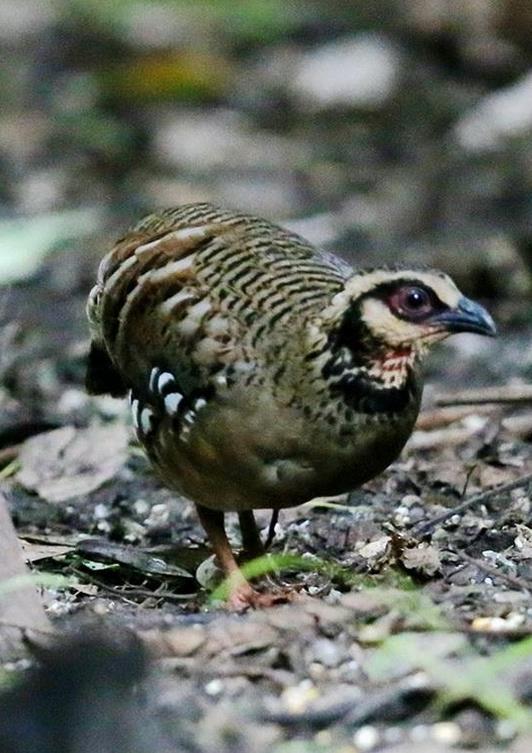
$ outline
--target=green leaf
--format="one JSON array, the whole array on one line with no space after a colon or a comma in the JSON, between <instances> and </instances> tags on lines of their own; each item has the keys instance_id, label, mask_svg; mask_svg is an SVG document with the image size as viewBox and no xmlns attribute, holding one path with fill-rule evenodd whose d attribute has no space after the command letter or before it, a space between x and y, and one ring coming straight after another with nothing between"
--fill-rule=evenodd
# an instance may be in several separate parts
<instances>
[{"instance_id":1,"label":"green leaf","mask_svg":"<svg viewBox=\"0 0 532 753\"><path fill-rule=\"evenodd\" d=\"M21 280L35 273L48 252L60 247L68 241L94 233L103 224L103 212L97 208L86 208L17 219L0 221L0 285Z\"/></svg>"}]
</instances>

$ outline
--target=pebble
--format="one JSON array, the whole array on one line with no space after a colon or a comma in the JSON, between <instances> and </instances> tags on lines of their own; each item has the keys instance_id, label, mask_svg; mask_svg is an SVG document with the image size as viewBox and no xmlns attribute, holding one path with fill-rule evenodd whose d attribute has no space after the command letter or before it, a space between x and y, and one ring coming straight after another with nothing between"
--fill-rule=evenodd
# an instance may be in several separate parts
<instances>
[{"instance_id":1,"label":"pebble","mask_svg":"<svg viewBox=\"0 0 532 753\"><path fill-rule=\"evenodd\" d=\"M376 727L369 725L364 725L356 731L353 737L353 741L358 750L362 752L373 750L380 743L380 734Z\"/></svg>"},{"instance_id":2,"label":"pebble","mask_svg":"<svg viewBox=\"0 0 532 753\"><path fill-rule=\"evenodd\" d=\"M507 141L515 137L524 136L532 131L532 72L522 77L519 81L486 96L471 110L464 115L456 124L454 128L454 136L459 145L467 152L478 153L493 151L500 147Z\"/></svg>"},{"instance_id":3,"label":"pebble","mask_svg":"<svg viewBox=\"0 0 532 753\"><path fill-rule=\"evenodd\" d=\"M225 167L232 170L253 169L286 169L289 165L296 166L309 153L306 146L290 139L263 131L259 132L245 116L232 110L219 108L210 113L203 110L191 110L162 113L155 125L153 148L159 162L167 167L177 167L191 171L195 176L199 173Z\"/></svg>"},{"instance_id":4,"label":"pebble","mask_svg":"<svg viewBox=\"0 0 532 753\"><path fill-rule=\"evenodd\" d=\"M362 33L356 35L339 39L316 48L303 55L293 74L291 89L306 105L314 109L324 109L341 107L378 108L387 102L398 86L401 63L401 57L397 47L383 35L368 33Z\"/></svg>"},{"instance_id":5,"label":"pebble","mask_svg":"<svg viewBox=\"0 0 532 753\"><path fill-rule=\"evenodd\" d=\"M305 679L295 686L286 688L282 694L281 701L290 714L300 714L304 712L312 701L315 701L319 696L319 692L313 683L309 680Z\"/></svg>"},{"instance_id":6,"label":"pebble","mask_svg":"<svg viewBox=\"0 0 532 753\"><path fill-rule=\"evenodd\" d=\"M434 741L449 745L455 745L459 743L461 739L461 731L459 725L453 722L439 722L431 726L431 736Z\"/></svg>"},{"instance_id":7,"label":"pebble","mask_svg":"<svg viewBox=\"0 0 532 753\"><path fill-rule=\"evenodd\" d=\"M210 696L217 696L221 694L224 690L224 686L223 682L219 679L213 679L205 685L205 692Z\"/></svg>"},{"instance_id":8,"label":"pebble","mask_svg":"<svg viewBox=\"0 0 532 753\"><path fill-rule=\"evenodd\" d=\"M342 658L341 653L336 645L333 641L326 639L320 639L314 642L313 648L314 660L327 667L332 668L338 666Z\"/></svg>"},{"instance_id":9,"label":"pebble","mask_svg":"<svg viewBox=\"0 0 532 753\"><path fill-rule=\"evenodd\" d=\"M146 526L153 528L166 525L168 523L170 511L167 505L163 503L153 506L148 517L145 521Z\"/></svg>"},{"instance_id":10,"label":"pebble","mask_svg":"<svg viewBox=\"0 0 532 753\"><path fill-rule=\"evenodd\" d=\"M136 515L143 516L147 515L149 513L150 507L149 503L144 499L137 499L133 505L133 509Z\"/></svg>"},{"instance_id":11,"label":"pebble","mask_svg":"<svg viewBox=\"0 0 532 753\"><path fill-rule=\"evenodd\" d=\"M100 520L104 520L110 516L110 510L108 506L102 503L95 505L94 511L94 515L95 519Z\"/></svg>"}]
</instances>

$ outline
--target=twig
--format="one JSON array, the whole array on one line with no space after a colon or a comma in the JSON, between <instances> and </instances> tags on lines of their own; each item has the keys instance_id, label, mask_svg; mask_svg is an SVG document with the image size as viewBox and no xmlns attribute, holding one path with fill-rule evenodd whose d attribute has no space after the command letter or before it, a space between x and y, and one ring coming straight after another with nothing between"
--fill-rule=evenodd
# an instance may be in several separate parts
<instances>
[{"instance_id":1,"label":"twig","mask_svg":"<svg viewBox=\"0 0 532 753\"><path fill-rule=\"evenodd\" d=\"M450 518L467 510L476 505L481 504L497 496L511 491L515 489L526 485L532 482L532 472L513 481L503 484L471 497L455 507L452 508L428 521L416 525L411 531L416 535L425 535L431 532L433 528L446 521Z\"/></svg>"},{"instance_id":2,"label":"twig","mask_svg":"<svg viewBox=\"0 0 532 753\"><path fill-rule=\"evenodd\" d=\"M110 586L93 576L83 572L73 567L69 567L72 572L101 589L115 596L131 603L131 598L152 598L157 600L176 601L182 601L192 599L196 594L194 593L189 594L159 593L148 589L136 588L132 588L127 591L122 591L117 587Z\"/></svg>"},{"instance_id":3,"label":"twig","mask_svg":"<svg viewBox=\"0 0 532 753\"><path fill-rule=\"evenodd\" d=\"M470 405L453 405L449 406L423 410L419 415L414 429L424 431L430 431L447 427L454 423L470 416L472 412ZM496 408L494 405L483 405L475 409L475 415L491 415Z\"/></svg>"},{"instance_id":4,"label":"twig","mask_svg":"<svg viewBox=\"0 0 532 753\"><path fill-rule=\"evenodd\" d=\"M20 624L6 620L0 618L0 626L3 627L10 628L21 631L21 633L25 634L30 633L39 633L47 636L51 636L56 635L56 631L55 631L50 624L50 628L40 627L29 627L26 625Z\"/></svg>"},{"instance_id":5,"label":"twig","mask_svg":"<svg viewBox=\"0 0 532 753\"><path fill-rule=\"evenodd\" d=\"M481 389L472 389L443 395L436 399L436 405L441 406L452 406L481 404L498 403L502 404L523 403L532 403L532 385L503 385L505 386L489 387Z\"/></svg>"},{"instance_id":6,"label":"twig","mask_svg":"<svg viewBox=\"0 0 532 753\"><path fill-rule=\"evenodd\" d=\"M272 515L270 520L268 532L264 548L266 552L269 549L275 538L275 528L277 524L279 517L279 509L277 508L272 511Z\"/></svg>"},{"instance_id":7,"label":"twig","mask_svg":"<svg viewBox=\"0 0 532 753\"><path fill-rule=\"evenodd\" d=\"M0 450L0 465L4 466L9 464L16 460L20 451L21 445L17 444L12 446L6 447Z\"/></svg>"},{"instance_id":8,"label":"twig","mask_svg":"<svg viewBox=\"0 0 532 753\"><path fill-rule=\"evenodd\" d=\"M488 575L506 583L519 590L525 591L526 593L530 593L530 586L517 577L500 571L495 567L474 558L464 552L458 552L454 550L448 550L453 554L468 563L477 567Z\"/></svg>"}]
</instances>

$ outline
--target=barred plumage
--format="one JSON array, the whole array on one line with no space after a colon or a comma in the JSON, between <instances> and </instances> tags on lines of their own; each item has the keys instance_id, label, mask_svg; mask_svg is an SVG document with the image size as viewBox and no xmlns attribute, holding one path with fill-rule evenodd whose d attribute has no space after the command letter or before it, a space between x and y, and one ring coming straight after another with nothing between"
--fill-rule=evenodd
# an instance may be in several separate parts
<instances>
[{"instance_id":1,"label":"barred plumage","mask_svg":"<svg viewBox=\"0 0 532 753\"><path fill-rule=\"evenodd\" d=\"M251 510L262 507L280 508L298 504L315 496L346 491L376 475L397 456L411 431L418 412L421 390L417 363L427 344L460 329L493 334L493 324L482 308L464 299L448 277L430 270L379 269L353 272L341 261L317 251L302 238L264 220L202 204L193 204L148 216L122 238L103 260L87 307L93 342L87 380L90 392L131 393L135 427L151 461L167 484L194 500L217 554L228 571L237 567L224 535L222 512L234 510L240 514L245 543L259 545ZM247 586L242 586L235 600L251 597Z\"/></svg>"}]
</instances>

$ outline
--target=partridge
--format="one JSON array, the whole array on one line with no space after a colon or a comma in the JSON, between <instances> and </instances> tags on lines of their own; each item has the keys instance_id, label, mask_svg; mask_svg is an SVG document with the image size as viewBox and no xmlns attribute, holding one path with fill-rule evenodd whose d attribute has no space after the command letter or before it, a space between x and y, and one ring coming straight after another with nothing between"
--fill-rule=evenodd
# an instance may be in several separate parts
<instances>
[{"instance_id":1,"label":"partridge","mask_svg":"<svg viewBox=\"0 0 532 753\"><path fill-rule=\"evenodd\" d=\"M225 512L238 512L244 548L256 555L263 550L252 510L262 508L278 509L298 505L317 496L334 495L352 490L381 472L397 457L411 433L418 414L422 389L420 362L430 345L458 331L495 335L495 324L483 307L462 295L450 278L440 271L402 266L353 270L339 259L316 250L306 240L263 219L198 202L152 214L133 227L103 259L87 306L92 340L87 373L87 389L92 394L129 395L135 428L149 459L166 485L193 501L219 563L233 581L232 606L260 603L260 597L241 575L224 529Z\"/></svg>"}]
</instances>

